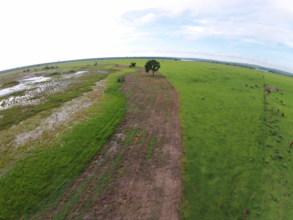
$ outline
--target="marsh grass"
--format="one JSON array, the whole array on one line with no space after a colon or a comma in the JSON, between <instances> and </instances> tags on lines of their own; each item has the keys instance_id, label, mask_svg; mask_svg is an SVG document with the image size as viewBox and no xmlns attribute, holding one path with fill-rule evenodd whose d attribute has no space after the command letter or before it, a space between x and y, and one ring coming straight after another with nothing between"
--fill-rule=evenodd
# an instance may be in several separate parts
<instances>
[{"instance_id":1,"label":"marsh grass","mask_svg":"<svg viewBox=\"0 0 293 220\"><path fill-rule=\"evenodd\" d=\"M84 93L92 90L91 87L94 83L106 78L109 74L85 74L84 76L80 77L78 81L77 80L72 83L64 90L48 96L44 93L45 103L41 102L36 105L18 106L7 109L1 111L1 113L4 117L0 118L0 131L8 128L12 126L12 125L16 125L20 122L37 114L40 112L53 108L60 106L63 103L78 97ZM25 91L21 91L19 92L13 94L15 95L21 95L25 93ZM35 97L36 100L39 97Z\"/></svg>"},{"instance_id":2,"label":"marsh grass","mask_svg":"<svg viewBox=\"0 0 293 220\"><path fill-rule=\"evenodd\" d=\"M43 76L47 77L51 77L61 75L61 73L56 71L55 72L43 74Z\"/></svg>"},{"instance_id":3,"label":"marsh grass","mask_svg":"<svg viewBox=\"0 0 293 220\"><path fill-rule=\"evenodd\" d=\"M26 92L32 91L37 89L37 87L33 88L20 91L14 92L8 95L2 96L0 97L0 101L8 98L12 96L16 97L17 96L23 96L27 93Z\"/></svg>"},{"instance_id":4,"label":"marsh grass","mask_svg":"<svg viewBox=\"0 0 293 220\"><path fill-rule=\"evenodd\" d=\"M106 98L102 91L91 91L93 92L87 93L78 100L76 99L72 102L68 102L60 108L50 109L43 111L36 115L24 121L16 126L14 126L0 132L0 173L1 173L11 165L12 162L25 155L34 153L34 149L42 150L52 146L57 142L62 142L60 134L65 134L71 131L72 126L100 112L100 107ZM60 111L66 114L66 120L61 123L58 120L55 115ZM83 102L87 103L90 99L93 104L91 107L84 109ZM48 127L48 122L53 121L53 125ZM75 107L76 103L82 105ZM107 85L103 85L102 90ZM34 134L38 133L42 132L36 136Z\"/></svg>"},{"instance_id":5,"label":"marsh grass","mask_svg":"<svg viewBox=\"0 0 293 220\"><path fill-rule=\"evenodd\" d=\"M17 81L11 81L9 82L3 83L1 87L0 88L1 89L12 87L17 85L20 83Z\"/></svg>"},{"instance_id":6,"label":"marsh grass","mask_svg":"<svg viewBox=\"0 0 293 220\"><path fill-rule=\"evenodd\" d=\"M18 160L13 167L2 176L0 180L0 219L13 219L23 217L27 217L48 201L51 195L57 195L55 192L59 190L64 186L69 184L85 167L91 160L111 135L124 116L125 112L125 97L119 92L117 80L117 76L115 74L108 79L109 86L105 92L106 99L99 109L99 112L86 121L79 124L73 127L72 131L62 136L62 148L59 143L55 143L53 147L42 150L35 149L35 152ZM73 92L82 91L96 81L94 80L89 80L76 90L74 88ZM58 96L53 100L57 103L67 98L67 96Z\"/></svg>"}]
</instances>

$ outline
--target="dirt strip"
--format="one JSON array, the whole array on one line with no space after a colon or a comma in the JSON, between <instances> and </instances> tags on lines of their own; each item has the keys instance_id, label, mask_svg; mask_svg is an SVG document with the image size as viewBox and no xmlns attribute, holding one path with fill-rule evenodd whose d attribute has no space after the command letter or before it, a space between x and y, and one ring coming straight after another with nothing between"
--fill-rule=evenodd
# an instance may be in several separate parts
<instances>
[{"instance_id":1,"label":"dirt strip","mask_svg":"<svg viewBox=\"0 0 293 220\"><path fill-rule=\"evenodd\" d=\"M180 158L182 154L181 139L181 130L178 112L179 103L177 91L165 77L156 72L154 78L151 73L146 73L143 68L136 67L139 71L135 73L125 76L125 82L121 83L121 91L126 95L127 111L125 119L116 130L108 144L103 147L99 153L74 182L66 194L59 202L56 208L46 213L44 217L48 219L152 219L179 219L179 206L182 192L181 165ZM126 66L117 66L126 68Z\"/></svg>"}]
</instances>

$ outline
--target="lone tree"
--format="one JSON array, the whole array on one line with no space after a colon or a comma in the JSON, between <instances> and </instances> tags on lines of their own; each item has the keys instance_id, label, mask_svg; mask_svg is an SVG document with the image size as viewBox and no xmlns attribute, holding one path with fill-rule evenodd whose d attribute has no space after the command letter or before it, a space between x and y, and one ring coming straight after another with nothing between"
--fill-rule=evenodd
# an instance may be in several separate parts
<instances>
[{"instance_id":1,"label":"lone tree","mask_svg":"<svg viewBox=\"0 0 293 220\"><path fill-rule=\"evenodd\" d=\"M131 67L135 67L136 63L134 62L132 63L131 61Z\"/></svg>"},{"instance_id":2,"label":"lone tree","mask_svg":"<svg viewBox=\"0 0 293 220\"><path fill-rule=\"evenodd\" d=\"M154 77L154 72L159 70L160 66L160 63L158 61L154 60L149 60L145 65L145 69L147 73L151 70L152 70L153 74Z\"/></svg>"},{"instance_id":3,"label":"lone tree","mask_svg":"<svg viewBox=\"0 0 293 220\"><path fill-rule=\"evenodd\" d=\"M95 62L94 66L97 66L97 62Z\"/></svg>"}]
</instances>

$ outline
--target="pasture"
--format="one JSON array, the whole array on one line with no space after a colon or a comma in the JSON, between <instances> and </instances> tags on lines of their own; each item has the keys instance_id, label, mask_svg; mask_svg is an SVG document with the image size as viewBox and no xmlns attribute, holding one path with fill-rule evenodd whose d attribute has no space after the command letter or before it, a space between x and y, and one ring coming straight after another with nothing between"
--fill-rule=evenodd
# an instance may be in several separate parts
<instances>
[{"instance_id":1,"label":"pasture","mask_svg":"<svg viewBox=\"0 0 293 220\"><path fill-rule=\"evenodd\" d=\"M293 78L252 69L212 63L159 60L161 67L160 71L175 87L179 96L179 113L182 135L181 144L175 146L185 152L181 158L182 194L178 211L182 219L291 219L293 212L292 189L293 185L292 160L290 143L293 139ZM62 134L47 146L43 143L31 149L29 144L17 147L17 153L1 144L1 155L11 155L9 162L2 163L2 168L11 166L0 179L0 219L10 219L22 217L27 218L50 200L51 207L56 207L60 198L65 195L66 191L72 182L86 167L108 140L126 114L131 118L150 110L144 107L139 108L138 102L147 105L155 103L157 93L157 88L148 98L149 88L153 87L152 78L159 86L162 81L155 74L155 78L147 77L145 89L139 86L145 76L138 72L132 76L130 84L123 89L125 96L121 94L117 80L119 75L137 71L133 69L117 69L117 73L111 72L108 77L106 96L101 99L101 103L88 108L90 115ZM114 179L125 171L118 166L123 163L128 164L122 155L138 154L142 158L142 167L148 165L147 160L157 157L165 161L155 153L162 143L168 143L165 133L160 140L150 133L143 133L154 126L143 127L143 122L138 118L127 126L124 154L117 154L114 166L108 164L110 177L99 176L91 183L91 179L85 180L80 187L85 190L87 185L97 184L99 192L103 187L108 188L105 179ZM9 144L8 131L25 128L21 127L28 121L40 123L39 116L46 117L62 104L82 95L86 90L91 90L92 83L103 79L99 78L84 84L79 84L82 93L76 91L76 96L67 98L69 92L58 94L65 99L58 99L58 104L44 109L19 121L4 125L0 134ZM97 60L98 68L103 69L114 69L115 64L129 65L132 61L142 68L147 60L138 59L136 60ZM75 63L66 63L58 65L57 71L61 69L80 71L93 67L94 60ZM69 206L60 207L60 213L55 214L64 218L73 211L80 195L72 194ZM164 111L155 119L161 123L174 123L167 108L160 106ZM12 82L23 73L19 70L12 73L5 73L4 83ZM144 152L139 151L147 138L148 144ZM138 123L142 127L137 131L134 125ZM134 151L130 150L132 145L137 147ZM0 156L0 162L8 160ZM79 208L85 216L85 208ZM173 97L163 97L167 101ZM125 100L132 105L125 105ZM139 98L136 104L134 97ZM93 204L89 203L87 210ZM60 77L57 73L53 76ZM118 129L123 130L123 125ZM152 112L152 117L156 117ZM131 90L127 91L128 86Z\"/></svg>"},{"instance_id":2,"label":"pasture","mask_svg":"<svg viewBox=\"0 0 293 220\"><path fill-rule=\"evenodd\" d=\"M293 138L293 129L292 125L293 115L293 78L276 74L251 69L211 63L192 62L159 60L161 64L160 72L178 89L180 106L180 117L183 136L182 141L184 152L182 171L184 182L184 190L182 198L181 215L185 219L290 219L293 214L291 195L293 183L292 178L292 158L289 146ZM121 60L113 62L124 64L136 62L138 66L143 66L147 60ZM281 91L272 91L268 96L265 87L277 88ZM280 116L283 111L285 116ZM281 110L277 114L277 109Z\"/></svg>"},{"instance_id":3,"label":"pasture","mask_svg":"<svg viewBox=\"0 0 293 220\"><path fill-rule=\"evenodd\" d=\"M183 169L184 186L183 203L181 211L185 219L213 219L262 219L289 219L292 214L292 172L291 153L289 147L292 137L292 102L292 91L293 78L244 68L215 64L183 62L179 64L173 63L163 67L162 71L179 91L181 106L181 122L183 130L183 140L185 155ZM273 88L280 88L279 92L275 91L268 95L264 90L264 84ZM285 117L277 113L277 109L285 113ZM283 104L278 101L283 99Z\"/></svg>"}]
</instances>

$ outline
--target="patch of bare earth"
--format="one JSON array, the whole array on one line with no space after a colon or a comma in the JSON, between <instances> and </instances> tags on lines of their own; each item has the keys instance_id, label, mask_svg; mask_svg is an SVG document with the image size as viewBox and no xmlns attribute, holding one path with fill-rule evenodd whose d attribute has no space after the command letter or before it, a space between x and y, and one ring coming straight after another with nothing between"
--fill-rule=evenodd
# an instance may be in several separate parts
<instances>
[{"instance_id":1,"label":"patch of bare earth","mask_svg":"<svg viewBox=\"0 0 293 220\"><path fill-rule=\"evenodd\" d=\"M87 167L72 184L65 195L54 208L44 214L42 218L52 219L58 216L66 219L180 219L178 210L181 197L182 182L180 157L182 156L180 123L178 113L178 95L176 90L163 75L156 72L154 77L146 72L140 67L138 72L125 76L126 81L121 84L121 91L126 95L127 111L125 119L116 130L109 141Z\"/></svg>"}]
</instances>

